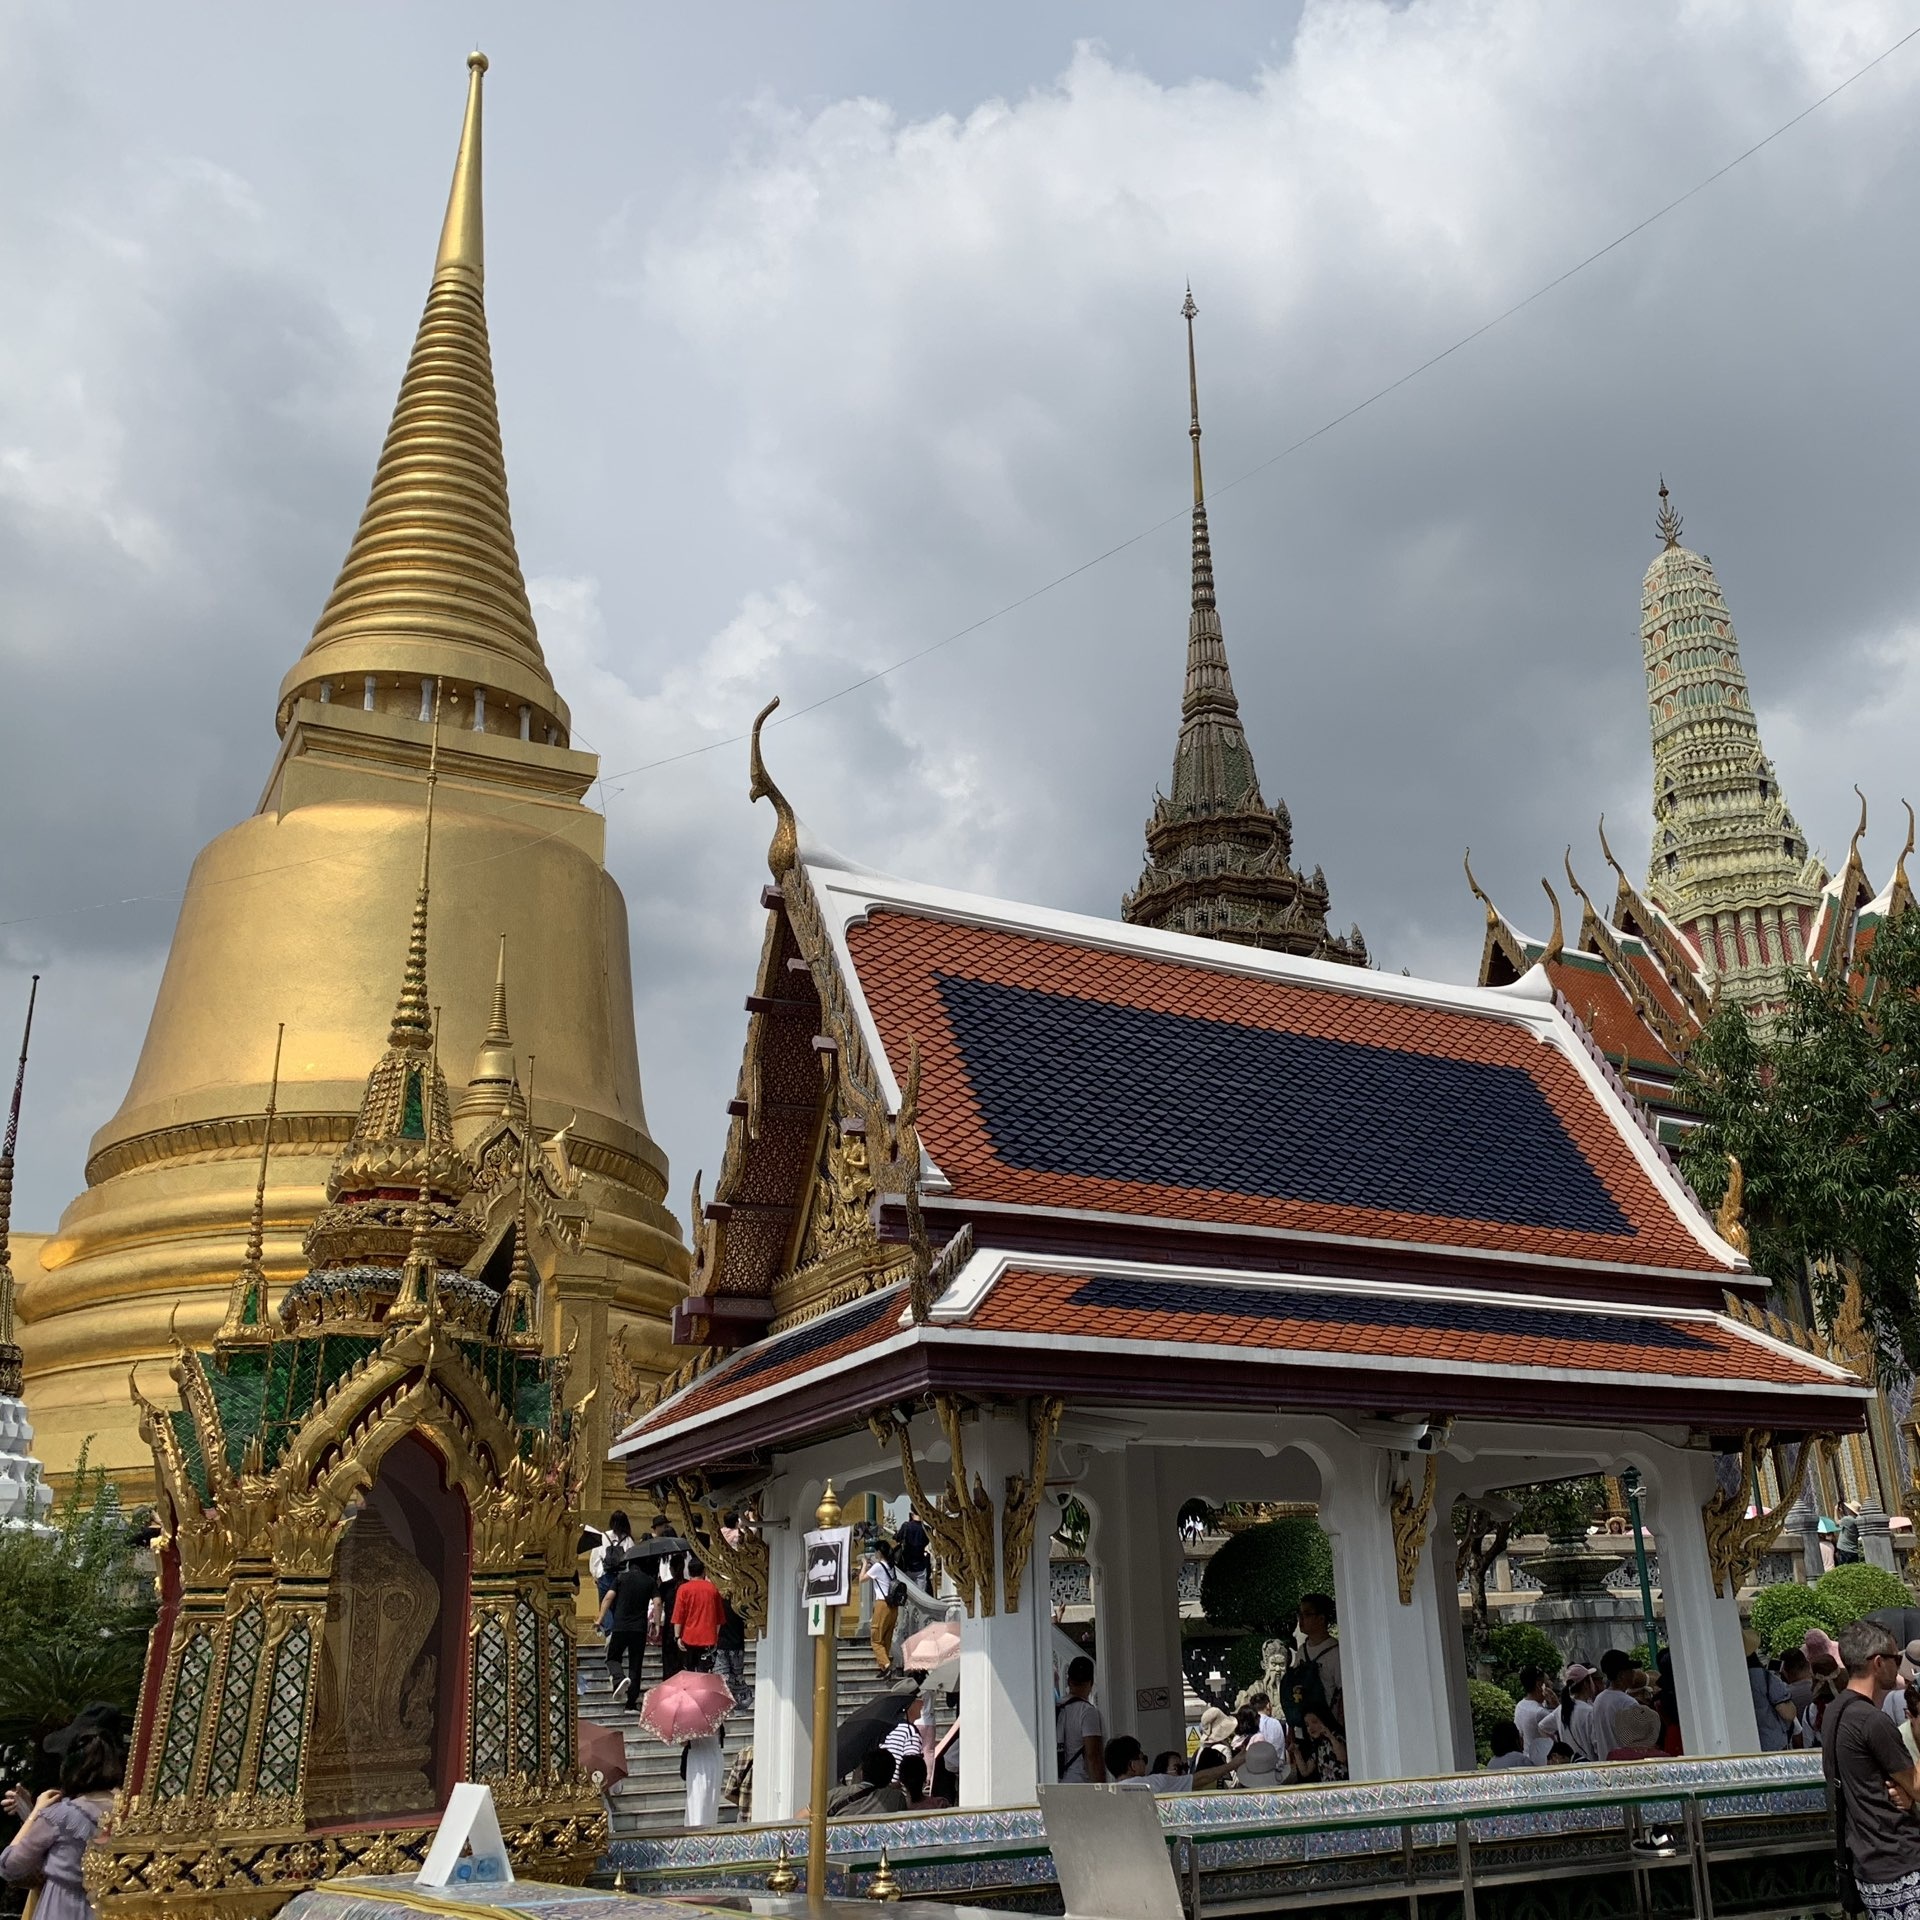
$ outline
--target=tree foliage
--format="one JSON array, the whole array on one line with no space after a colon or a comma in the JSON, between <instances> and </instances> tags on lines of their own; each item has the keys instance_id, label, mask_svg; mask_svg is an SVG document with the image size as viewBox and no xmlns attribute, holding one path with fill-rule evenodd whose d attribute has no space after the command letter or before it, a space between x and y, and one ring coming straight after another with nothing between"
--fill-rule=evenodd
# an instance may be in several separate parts
<instances>
[{"instance_id":1,"label":"tree foliage","mask_svg":"<svg viewBox=\"0 0 1920 1920\"><path fill-rule=\"evenodd\" d=\"M1552 1538L1579 1537L1604 1504L1604 1482L1599 1476L1589 1475L1503 1490L1496 1505L1461 1499L1456 1503L1451 1517L1457 1545L1456 1577L1468 1580L1472 1614L1472 1654L1476 1657L1489 1636L1488 1572L1515 1536L1543 1533Z\"/></svg>"},{"instance_id":2,"label":"tree foliage","mask_svg":"<svg viewBox=\"0 0 1920 1920\"><path fill-rule=\"evenodd\" d=\"M1850 1272L1856 1274L1883 1378L1902 1379L1920 1365L1920 1146L1920 913L1907 912L1877 928L1870 993L1857 994L1845 978L1793 977L1785 1010L1764 1034L1730 1003L1715 1010L1691 1052L1680 1092L1705 1118L1681 1149L1682 1168L1709 1206L1721 1200L1729 1180L1728 1155L1738 1158L1744 1174L1744 1213L1754 1270L1789 1285L1808 1275L1820 1317L1832 1325Z\"/></svg>"},{"instance_id":3,"label":"tree foliage","mask_svg":"<svg viewBox=\"0 0 1920 1920\"><path fill-rule=\"evenodd\" d=\"M1800 1644L1809 1628L1818 1627L1831 1634L1837 1633L1841 1624L1831 1605L1808 1586L1795 1582L1780 1582L1756 1592L1750 1613L1753 1630L1760 1635L1769 1654L1781 1652L1789 1645Z\"/></svg>"},{"instance_id":4,"label":"tree foliage","mask_svg":"<svg viewBox=\"0 0 1920 1920\"><path fill-rule=\"evenodd\" d=\"M1813 1593L1835 1620L1837 1630L1851 1624L1866 1614L1885 1608L1905 1608L1914 1605L1912 1592L1892 1573L1868 1563L1854 1563L1833 1567L1814 1584Z\"/></svg>"},{"instance_id":5,"label":"tree foliage","mask_svg":"<svg viewBox=\"0 0 1920 1920\"><path fill-rule=\"evenodd\" d=\"M1510 1622L1493 1628L1487 1637L1485 1657L1499 1686L1518 1698L1521 1691L1518 1682L1521 1669L1536 1666L1556 1680L1564 1662L1559 1646L1545 1630L1529 1622Z\"/></svg>"},{"instance_id":6,"label":"tree foliage","mask_svg":"<svg viewBox=\"0 0 1920 1920\"><path fill-rule=\"evenodd\" d=\"M93 1702L117 1705L130 1715L137 1701L148 1638L156 1613L152 1579L140 1570L138 1537L104 1472L88 1468L83 1454L72 1488L52 1513L52 1533L0 1532L0 1760L15 1778L45 1772L39 1741Z\"/></svg>"},{"instance_id":7,"label":"tree foliage","mask_svg":"<svg viewBox=\"0 0 1920 1920\"><path fill-rule=\"evenodd\" d=\"M1253 1634L1272 1636L1291 1631L1299 1598L1309 1592L1334 1593L1331 1542L1313 1515L1296 1515L1265 1522L1232 1536L1209 1561L1202 1579L1201 1602L1206 1617L1217 1624L1243 1628Z\"/></svg>"},{"instance_id":8,"label":"tree foliage","mask_svg":"<svg viewBox=\"0 0 1920 1920\"><path fill-rule=\"evenodd\" d=\"M1517 1703L1512 1695L1493 1683L1475 1679L1468 1682L1469 1701L1478 1763L1484 1766L1491 1757L1491 1735L1497 1726L1514 1722Z\"/></svg>"}]
</instances>

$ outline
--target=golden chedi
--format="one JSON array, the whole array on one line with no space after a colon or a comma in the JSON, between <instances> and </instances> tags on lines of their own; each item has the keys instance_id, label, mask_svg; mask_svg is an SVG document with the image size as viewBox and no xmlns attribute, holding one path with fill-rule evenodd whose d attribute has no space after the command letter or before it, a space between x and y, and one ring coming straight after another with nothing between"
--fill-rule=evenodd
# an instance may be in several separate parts
<instances>
[{"instance_id":1,"label":"golden chedi","mask_svg":"<svg viewBox=\"0 0 1920 1920\"><path fill-rule=\"evenodd\" d=\"M264 1271L276 1293L306 1271L302 1238L327 1206L329 1170L352 1136L367 1076L389 1033L392 958L414 903L433 716L442 715L432 897L439 1030L456 1140L467 1150L522 1099L532 1064L539 1135L559 1133L588 1225L576 1250L559 1244L545 1299L551 1346L575 1340L576 1377L633 1382L665 1347L667 1316L684 1289L688 1258L666 1201L666 1162L647 1131L636 1055L625 902L604 865L604 821L582 802L598 772L596 756L571 748L569 715L544 662L513 538L483 302L480 56L475 55L450 201L422 320L363 517L311 641L283 682L276 720L281 742L258 811L209 845L194 863L144 1047L121 1110L94 1136L82 1191L22 1279L20 1306L29 1395L49 1471L70 1472L83 1444L134 1493L152 1474L127 1390L129 1368L171 1356L171 1336L204 1341L222 1320L235 1250L247 1233L277 1026L287 1029L266 1195ZM600 1456L622 1393L604 1390L593 1403L586 1504L600 1505Z\"/></svg>"}]
</instances>

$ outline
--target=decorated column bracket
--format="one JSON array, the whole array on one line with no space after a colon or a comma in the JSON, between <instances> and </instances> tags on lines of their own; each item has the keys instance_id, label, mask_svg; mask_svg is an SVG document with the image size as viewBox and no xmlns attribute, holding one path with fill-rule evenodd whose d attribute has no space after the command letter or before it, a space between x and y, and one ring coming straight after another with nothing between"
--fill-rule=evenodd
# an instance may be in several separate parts
<instances>
[{"instance_id":1,"label":"decorated column bracket","mask_svg":"<svg viewBox=\"0 0 1920 1920\"><path fill-rule=\"evenodd\" d=\"M1762 1552L1773 1542L1804 1488L1815 1445L1831 1450L1837 1444L1833 1435L1808 1436L1803 1442L1775 1507L1764 1507L1760 1467L1772 1443L1771 1434L1751 1431L1743 1436L1738 1484L1731 1489L1720 1485L1702 1508L1709 1564L1716 1597L1736 1594L1752 1573Z\"/></svg>"},{"instance_id":2,"label":"decorated column bracket","mask_svg":"<svg viewBox=\"0 0 1920 1920\"><path fill-rule=\"evenodd\" d=\"M1430 1533L1439 1462L1437 1451L1426 1454L1424 1472L1417 1485L1410 1462L1404 1479L1395 1468L1390 1479L1387 1498L1393 1531L1399 1598L1402 1605L1412 1604L1421 1560Z\"/></svg>"},{"instance_id":3,"label":"decorated column bracket","mask_svg":"<svg viewBox=\"0 0 1920 1920\"><path fill-rule=\"evenodd\" d=\"M962 1427L963 1406L955 1395L939 1393L932 1396L933 1410L950 1450L948 1481L937 1497L929 1496L922 1484L913 1451L908 1418L888 1411L870 1416L869 1427L883 1448L898 1444L903 1478L911 1501L930 1531L936 1562L952 1583L966 1613L977 1618L993 1617L996 1607L994 1506L977 1472L968 1483Z\"/></svg>"}]
</instances>

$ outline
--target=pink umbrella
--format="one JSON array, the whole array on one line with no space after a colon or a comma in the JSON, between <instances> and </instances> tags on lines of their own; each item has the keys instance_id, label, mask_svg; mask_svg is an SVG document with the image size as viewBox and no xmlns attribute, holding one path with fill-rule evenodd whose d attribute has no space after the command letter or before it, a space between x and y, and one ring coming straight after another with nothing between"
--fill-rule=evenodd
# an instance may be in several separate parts
<instances>
[{"instance_id":1,"label":"pink umbrella","mask_svg":"<svg viewBox=\"0 0 1920 1920\"><path fill-rule=\"evenodd\" d=\"M930 1672L958 1657L961 1646L961 1638L958 1630L949 1622L942 1621L931 1624L912 1635L901 1646L899 1655L901 1667L913 1672Z\"/></svg>"},{"instance_id":2,"label":"pink umbrella","mask_svg":"<svg viewBox=\"0 0 1920 1920\"><path fill-rule=\"evenodd\" d=\"M639 1713L639 1724L665 1742L679 1743L711 1735L720 1728L735 1700L724 1680L717 1674L682 1671L647 1692Z\"/></svg>"},{"instance_id":3,"label":"pink umbrella","mask_svg":"<svg viewBox=\"0 0 1920 1920\"><path fill-rule=\"evenodd\" d=\"M580 1767L604 1787L610 1787L627 1776L628 1770L624 1738L620 1728L603 1726L582 1720L578 1722L577 1741Z\"/></svg>"}]
</instances>

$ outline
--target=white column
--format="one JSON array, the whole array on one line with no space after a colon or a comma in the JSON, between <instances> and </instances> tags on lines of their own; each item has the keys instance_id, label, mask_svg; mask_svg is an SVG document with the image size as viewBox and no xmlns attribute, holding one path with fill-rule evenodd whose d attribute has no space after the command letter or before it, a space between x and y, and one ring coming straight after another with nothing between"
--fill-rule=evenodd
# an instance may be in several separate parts
<instances>
[{"instance_id":1,"label":"white column","mask_svg":"<svg viewBox=\"0 0 1920 1920\"><path fill-rule=\"evenodd\" d=\"M1390 1456L1359 1440L1328 1440L1311 1447L1323 1470L1319 1516L1332 1541L1350 1775L1355 1781L1434 1776L1455 1770L1455 1742L1445 1663L1458 1655L1442 1636L1432 1539L1423 1553L1411 1603L1401 1602L1387 1491ZM1414 1455L1403 1471L1424 1474L1425 1459Z\"/></svg>"},{"instance_id":2,"label":"white column","mask_svg":"<svg viewBox=\"0 0 1920 1920\"><path fill-rule=\"evenodd\" d=\"M1178 1582L1182 1551L1175 1523L1179 1502L1160 1449L1133 1445L1099 1457L1082 1490L1093 1515L1088 1551L1100 1671L1096 1696L1109 1736L1131 1732L1152 1757L1165 1748L1184 1745L1183 1676L1180 1654Z\"/></svg>"},{"instance_id":3,"label":"white column","mask_svg":"<svg viewBox=\"0 0 1920 1920\"><path fill-rule=\"evenodd\" d=\"M1715 1594L1708 1558L1702 1509L1715 1492L1714 1460L1710 1452L1650 1445L1634 1454L1649 1488L1649 1522L1656 1539L1667 1636L1672 1648L1678 1711L1688 1756L1756 1753L1760 1748L1745 1659L1736 1593Z\"/></svg>"},{"instance_id":4,"label":"white column","mask_svg":"<svg viewBox=\"0 0 1920 1920\"><path fill-rule=\"evenodd\" d=\"M802 1600L803 1536L819 1500L820 1485L809 1482L789 1504L788 1525L766 1528L769 1551L768 1632L756 1642L752 1819L758 1822L791 1819L810 1797L812 1648Z\"/></svg>"},{"instance_id":5,"label":"white column","mask_svg":"<svg viewBox=\"0 0 1920 1920\"><path fill-rule=\"evenodd\" d=\"M1464 1619L1460 1604L1455 1542L1450 1518L1456 1491L1448 1485L1443 1472L1414 1603L1432 1607L1442 1651L1442 1673L1445 1683L1443 1709L1452 1737L1453 1770L1473 1771L1477 1763L1470 1699L1467 1689Z\"/></svg>"},{"instance_id":6,"label":"white column","mask_svg":"<svg viewBox=\"0 0 1920 1920\"><path fill-rule=\"evenodd\" d=\"M1054 1774L1050 1596L1047 1562L1048 1515L1043 1511L1022 1585L1020 1611L1006 1612L999 1523L1008 1475L1029 1473L1032 1448L1024 1408L982 1413L963 1428L968 1473L980 1475L995 1511L996 1612L990 1617L969 1616L962 1620L960 1666L961 1806L969 1808L1034 1804L1038 1783Z\"/></svg>"}]
</instances>

